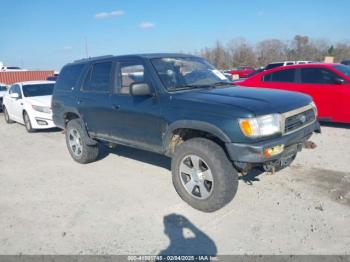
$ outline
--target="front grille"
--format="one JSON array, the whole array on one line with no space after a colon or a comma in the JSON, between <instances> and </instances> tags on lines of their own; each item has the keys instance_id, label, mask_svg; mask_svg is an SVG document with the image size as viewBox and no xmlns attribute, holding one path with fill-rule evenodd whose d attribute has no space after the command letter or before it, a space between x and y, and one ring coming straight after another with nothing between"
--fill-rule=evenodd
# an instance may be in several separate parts
<instances>
[{"instance_id":1,"label":"front grille","mask_svg":"<svg viewBox=\"0 0 350 262\"><path fill-rule=\"evenodd\" d=\"M316 117L314 109L311 108L303 112L290 116L285 119L285 126L284 133L289 133L309 124L315 121Z\"/></svg>"}]
</instances>

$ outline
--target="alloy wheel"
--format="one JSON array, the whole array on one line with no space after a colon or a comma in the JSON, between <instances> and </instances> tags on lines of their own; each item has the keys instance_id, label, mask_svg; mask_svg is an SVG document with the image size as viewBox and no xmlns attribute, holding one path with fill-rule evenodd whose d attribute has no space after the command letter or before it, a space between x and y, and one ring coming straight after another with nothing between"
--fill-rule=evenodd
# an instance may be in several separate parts
<instances>
[{"instance_id":1,"label":"alloy wheel","mask_svg":"<svg viewBox=\"0 0 350 262\"><path fill-rule=\"evenodd\" d=\"M192 197L203 200L208 198L212 193L214 184L212 172L208 164L200 157L192 154L187 156L183 158L180 164L179 173L182 184L186 190Z\"/></svg>"},{"instance_id":2,"label":"alloy wheel","mask_svg":"<svg viewBox=\"0 0 350 262\"><path fill-rule=\"evenodd\" d=\"M82 147L82 142L80 134L77 129L73 128L69 130L69 145L71 150L76 157L80 157L82 153L83 145Z\"/></svg>"}]
</instances>

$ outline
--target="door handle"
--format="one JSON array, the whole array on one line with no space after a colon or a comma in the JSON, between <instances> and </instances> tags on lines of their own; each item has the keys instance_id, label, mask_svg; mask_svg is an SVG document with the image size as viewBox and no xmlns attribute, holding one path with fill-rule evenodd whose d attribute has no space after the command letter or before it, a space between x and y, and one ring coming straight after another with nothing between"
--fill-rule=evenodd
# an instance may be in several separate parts
<instances>
[{"instance_id":1,"label":"door handle","mask_svg":"<svg viewBox=\"0 0 350 262\"><path fill-rule=\"evenodd\" d=\"M120 105L114 105L111 107L115 110L118 110L120 107Z\"/></svg>"}]
</instances>

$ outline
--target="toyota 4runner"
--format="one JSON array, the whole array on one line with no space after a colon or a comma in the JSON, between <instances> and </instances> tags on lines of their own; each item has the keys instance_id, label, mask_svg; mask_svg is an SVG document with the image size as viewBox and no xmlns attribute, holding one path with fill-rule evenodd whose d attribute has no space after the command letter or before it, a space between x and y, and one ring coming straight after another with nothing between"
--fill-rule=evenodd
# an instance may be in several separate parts
<instances>
[{"instance_id":1,"label":"toyota 4runner","mask_svg":"<svg viewBox=\"0 0 350 262\"><path fill-rule=\"evenodd\" d=\"M107 143L111 145L121 144L166 155L171 157L172 178L175 189L182 199L194 208L207 212L215 211L230 202L236 193L238 185L238 173L245 173L254 168L273 172L289 165L313 133L321 130L317 121L317 110L311 98L302 94L283 91L237 87L229 82L224 75L203 59L195 56L180 54L146 54L142 55L108 56L79 60L64 66L55 85L52 104L53 118L55 124L65 130L67 147L73 159L84 164L97 160L99 153L99 143Z\"/></svg>"}]
</instances>

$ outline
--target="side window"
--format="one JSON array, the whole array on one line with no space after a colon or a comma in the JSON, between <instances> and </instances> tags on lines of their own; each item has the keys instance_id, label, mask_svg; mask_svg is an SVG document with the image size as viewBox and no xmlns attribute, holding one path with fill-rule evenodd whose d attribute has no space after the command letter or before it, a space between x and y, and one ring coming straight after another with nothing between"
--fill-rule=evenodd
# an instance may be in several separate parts
<instances>
[{"instance_id":1,"label":"side window","mask_svg":"<svg viewBox=\"0 0 350 262\"><path fill-rule=\"evenodd\" d=\"M83 89L84 91L93 92L109 92L110 90L111 76L111 72L113 63L111 62L100 62L102 63L97 63L95 64L90 68L88 73L85 79Z\"/></svg>"},{"instance_id":2,"label":"side window","mask_svg":"<svg viewBox=\"0 0 350 262\"><path fill-rule=\"evenodd\" d=\"M310 84L334 84L337 77L339 78L336 74L326 69L320 68L302 68L301 71L301 83Z\"/></svg>"},{"instance_id":3,"label":"side window","mask_svg":"<svg viewBox=\"0 0 350 262\"><path fill-rule=\"evenodd\" d=\"M55 85L55 89L59 90L70 91L72 90L72 87L75 87L80 76L83 70L85 65L83 64L76 64L78 65L73 65L65 66L61 71L58 77L57 81Z\"/></svg>"},{"instance_id":4,"label":"side window","mask_svg":"<svg viewBox=\"0 0 350 262\"><path fill-rule=\"evenodd\" d=\"M119 64L118 77L118 88L116 89L116 93L125 94L130 94L130 88L131 84L144 82L146 81L145 76L145 70L143 65L139 63L126 62L122 62Z\"/></svg>"},{"instance_id":5,"label":"side window","mask_svg":"<svg viewBox=\"0 0 350 262\"><path fill-rule=\"evenodd\" d=\"M263 82L287 82L291 83L295 82L295 69L286 69L288 70L283 70L279 71L263 76Z\"/></svg>"}]
</instances>

